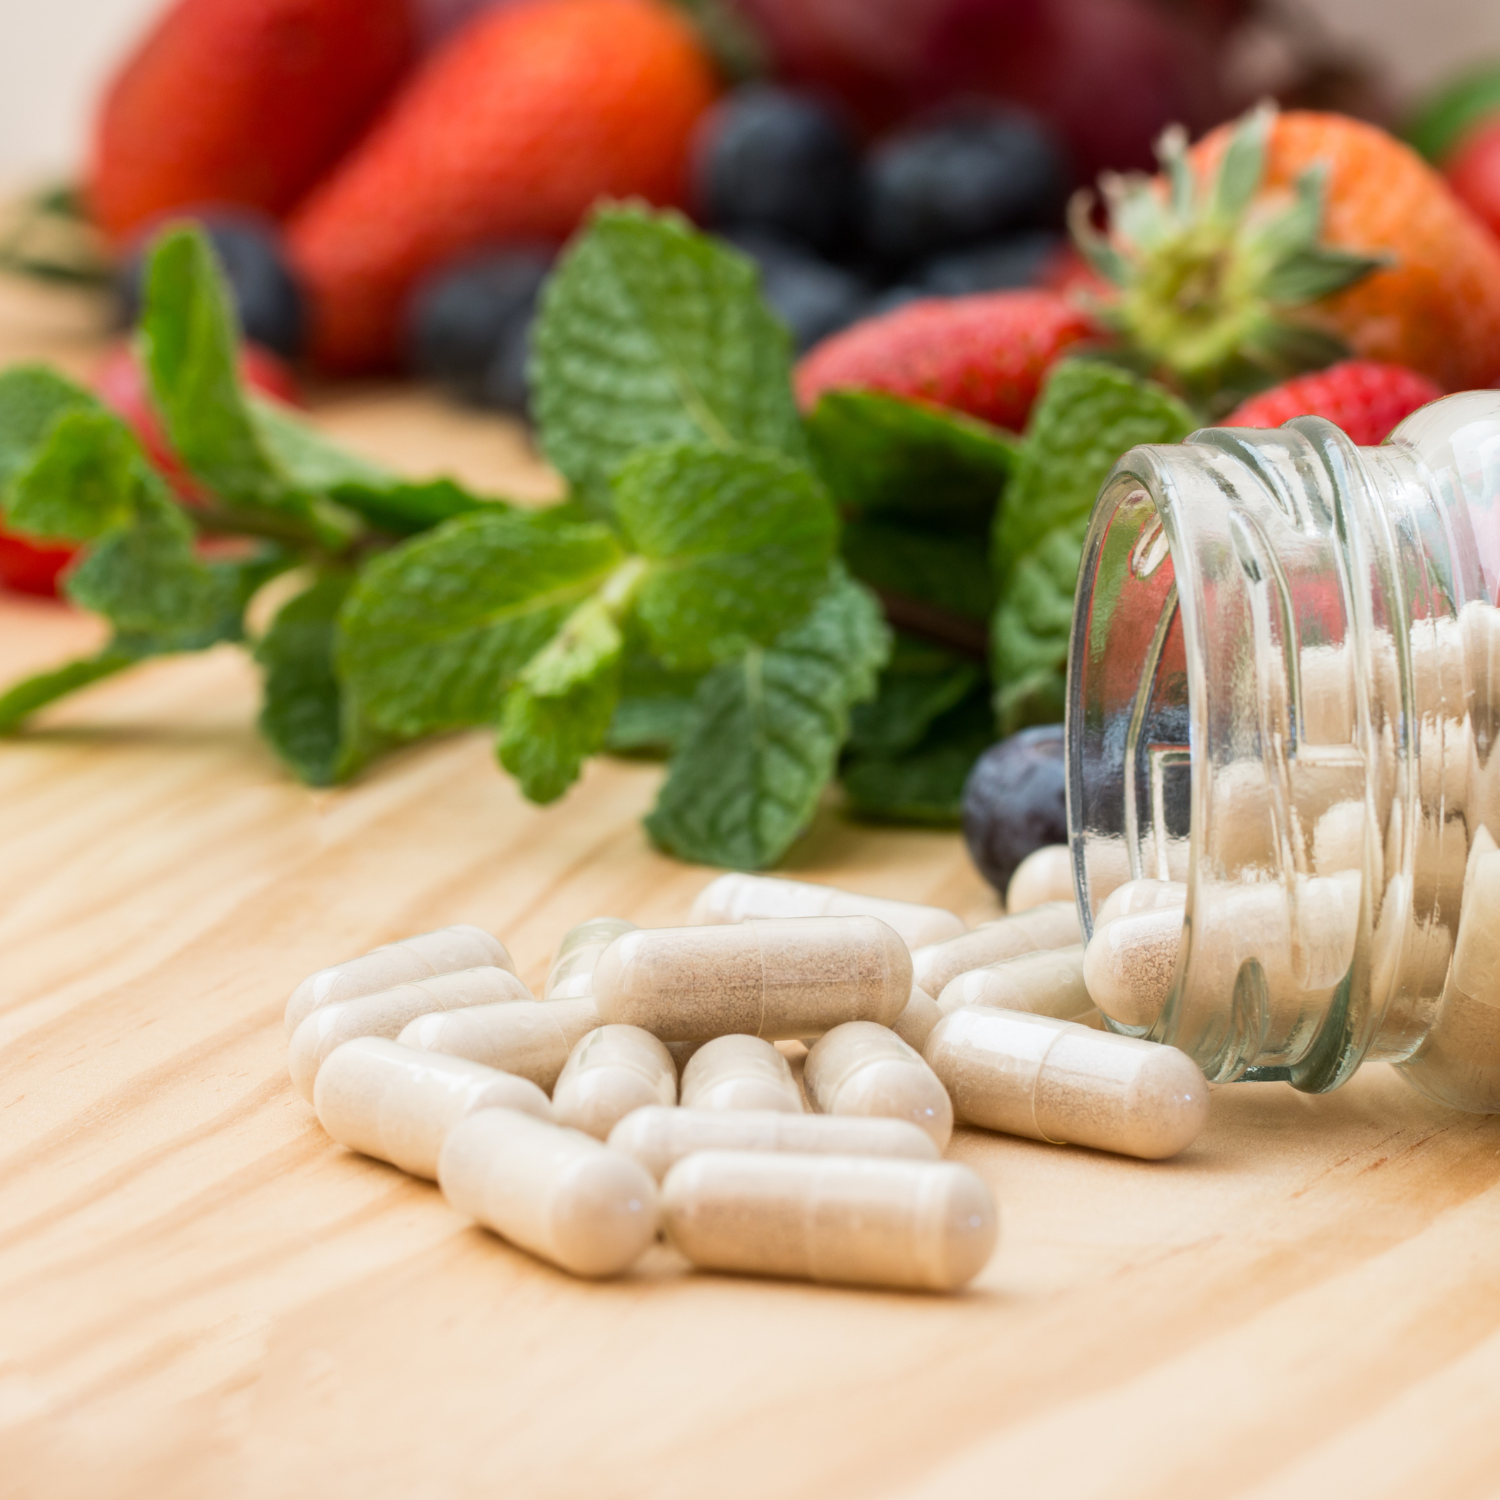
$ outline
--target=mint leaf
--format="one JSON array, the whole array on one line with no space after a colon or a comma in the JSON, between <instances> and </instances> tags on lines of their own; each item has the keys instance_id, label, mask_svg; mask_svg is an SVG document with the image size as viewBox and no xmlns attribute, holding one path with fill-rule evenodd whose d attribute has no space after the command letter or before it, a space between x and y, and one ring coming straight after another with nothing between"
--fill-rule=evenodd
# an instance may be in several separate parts
<instances>
[{"instance_id":1,"label":"mint leaf","mask_svg":"<svg viewBox=\"0 0 1500 1500\"><path fill-rule=\"evenodd\" d=\"M350 519L298 481L277 461L268 432L279 427L272 403L251 404L240 386L237 363L238 330L223 278L209 242L200 229L183 227L165 232L153 245L146 273L145 296L138 337L153 396L172 445L192 473L230 509L280 512L305 526L309 540L333 548L346 544L354 533ZM287 448L289 417L280 421L281 447Z\"/></svg>"},{"instance_id":2,"label":"mint leaf","mask_svg":"<svg viewBox=\"0 0 1500 1500\"><path fill-rule=\"evenodd\" d=\"M664 755L674 750L691 722L694 696L702 677L702 673L670 669L639 641L628 639L621 665L620 696L603 745L611 753L626 755Z\"/></svg>"},{"instance_id":3,"label":"mint leaf","mask_svg":"<svg viewBox=\"0 0 1500 1500\"><path fill-rule=\"evenodd\" d=\"M136 439L116 416L103 411L80 406L60 414L34 453L31 462L12 476L6 511L7 525L13 530L47 540L89 541L132 521L143 459Z\"/></svg>"},{"instance_id":4,"label":"mint leaf","mask_svg":"<svg viewBox=\"0 0 1500 1500\"><path fill-rule=\"evenodd\" d=\"M751 870L774 863L808 822L831 775L847 731L850 706L873 693L877 673L889 650L889 636L875 599L837 570L832 584L807 617L782 634L770 648L752 647L741 660L719 667L705 678L696 697L694 719L677 752L646 828L658 845L684 859Z\"/></svg>"},{"instance_id":5,"label":"mint leaf","mask_svg":"<svg viewBox=\"0 0 1500 1500\"><path fill-rule=\"evenodd\" d=\"M851 754L898 756L915 748L926 736L934 721L985 686L986 676L974 662L912 636L897 633L890 659L880 676L875 698L853 709L848 747Z\"/></svg>"},{"instance_id":6,"label":"mint leaf","mask_svg":"<svg viewBox=\"0 0 1500 1500\"><path fill-rule=\"evenodd\" d=\"M724 449L763 447L803 459L806 444L790 385L791 353L788 334L763 303L750 261L692 229L680 216L624 206L598 213L564 255L544 291L533 339L533 402L543 449L565 477L600 503L609 478L637 448L672 443L696 443Z\"/></svg>"},{"instance_id":7,"label":"mint leaf","mask_svg":"<svg viewBox=\"0 0 1500 1500\"><path fill-rule=\"evenodd\" d=\"M276 752L302 781L313 786L329 786L347 779L389 742L366 725L337 675L338 616L353 579L343 571L326 573L282 607L254 652L264 674L264 698L258 725Z\"/></svg>"},{"instance_id":8,"label":"mint leaf","mask_svg":"<svg viewBox=\"0 0 1500 1500\"><path fill-rule=\"evenodd\" d=\"M840 774L851 813L874 820L952 826L961 820L963 787L976 758L996 739L988 696L980 680L948 711L933 719L919 742L903 749L851 754Z\"/></svg>"},{"instance_id":9,"label":"mint leaf","mask_svg":"<svg viewBox=\"0 0 1500 1500\"><path fill-rule=\"evenodd\" d=\"M534 515L482 511L459 517L370 561L355 585L343 613L339 668L365 712L380 726L407 739L449 728L497 722L506 694L528 663L559 631L578 605L598 590L623 561L619 540L601 524L559 525Z\"/></svg>"},{"instance_id":10,"label":"mint leaf","mask_svg":"<svg viewBox=\"0 0 1500 1500\"><path fill-rule=\"evenodd\" d=\"M342 449L280 403L250 394L249 409L264 445L280 470L302 489L325 494L383 530L402 536L419 533L467 511L504 506L504 502L477 496L448 477L413 482Z\"/></svg>"},{"instance_id":11,"label":"mint leaf","mask_svg":"<svg viewBox=\"0 0 1500 1500\"><path fill-rule=\"evenodd\" d=\"M57 420L70 411L101 411L100 403L90 393L45 366L16 366L0 374L0 502L9 503L5 492L15 475L32 463Z\"/></svg>"},{"instance_id":12,"label":"mint leaf","mask_svg":"<svg viewBox=\"0 0 1500 1500\"><path fill-rule=\"evenodd\" d=\"M882 592L903 596L979 623L988 620L996 602L995 584L983 538L936 533L896 521L872 519L850 521L844 526L841 548L846 564L855 577Z\"/></svg>"},{"instance_id":13,"label":"mint leaf","mask_svg":"<svg viewBox=\"0 0 1500 1500\"><path fill-rule=\"evenodd\" d=\"M708 666L739 652L747 642L766 643L807 611L824 586L837 535L837 522L829 499L816 479L798 464L769 451L725 453L697 444L644 449L623 465L614 484L615 510L627 537L649 564L636 595L636 614L661 658L672 667Z\"/></svg>"},{"instance_id":14,"label":"mint leaf","mask_svg":"<svg viewBox=\"0 0 1500 1500\"><path fill-rule=\"evenodd\" d=\"M808 436L818 470L839 504L865 514L904 518L933 526L971 531L988 528L998 500L1019 459L1018 439L978 420L873 392L841 391L823 395L808 421Z\"/></svg>"},{"instance_id":15,"label":"mint leaf","mask_svg":"<svg viewBox=\"0 0 1500 1500\"><path fill-rule=\"evenodd\" d=\"M1028 723L1058 721L1062 716L1069 633L1083 534L1098 491L1119 456L1140 443L1177 443L1199 424L1189 409L1164 389L1115 366L1096 361L1072 360L1056 366L1035 410L1020 463L995 530L995 566L1002 599L991 628L1001 727L1006 734Z\"/></svg>"}]
</instances>

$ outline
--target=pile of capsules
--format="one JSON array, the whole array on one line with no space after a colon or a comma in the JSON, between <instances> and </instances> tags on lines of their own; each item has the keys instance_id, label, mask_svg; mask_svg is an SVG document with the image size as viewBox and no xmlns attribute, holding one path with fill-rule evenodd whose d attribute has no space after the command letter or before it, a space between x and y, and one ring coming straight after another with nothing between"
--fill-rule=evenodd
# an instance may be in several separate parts
<instances>
[{"instance_id":1,"label":"pile of capsules","mask_svg":"<svg viewBox=\"0 0 1500 1500\"><path fill-rule=\"evenodd\" d=\"M1072 898L1045 900L1052 875L1040 866L1009 892L1017 911L969 930L951 911L774 878L726 874L700 893L689 926L646 930L607 916L582 923L564 936L539 1001L518 978L504 944L479 928L459 925L391 944L308 977L292 994L286 1013L292 1081L335 1141L437 1183L452 1206L514 1244L580 1277L625 1271L661 1234L697 1268L866 1285L952 1291L986 1265L997 1239L997 1211L984 1181L967 1166L941 1159L955 1122L1154 1159L1176 1154L1206 1123L1208 1084L1183 1052L1104 1030L1085 987L1079 921ZM804 1047L807 1106L787 1057Z\"/></svg>"}]
</instances>

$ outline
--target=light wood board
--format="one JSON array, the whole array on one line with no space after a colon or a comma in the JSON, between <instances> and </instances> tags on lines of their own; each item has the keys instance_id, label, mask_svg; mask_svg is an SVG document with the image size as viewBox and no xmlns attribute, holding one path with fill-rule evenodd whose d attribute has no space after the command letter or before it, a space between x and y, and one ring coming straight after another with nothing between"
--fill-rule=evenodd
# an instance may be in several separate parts
<instances>
[{"instance_id":1,"label":"light wood board","mask_svg":"<svg viewBox=\"0 0 1500 1500\"><path fill-rule=\"evenodd\" d=\"M1176 1162L1151 1165L961 1130L951 1152L986 1176L1003 1208L1002 1246L971 1292L947 1299L692 1275L664 1248L617 1284L582 1285L464 1223L429 1186L331 1144L286 1079L282 1007L303 974L391 938L459 920L500 933L534 982L567 925L602 911L657 925L680 920L709 873L655 854L638 826L661 774L653 765L599 762L558 807L529 808L495 767L483 736L459 736L402 753L347 790L314 793L294 786L256 737L254 672L230 649L153 665L79 695L0 752L0 1497L367 1500L948 1500L952 1497L1470 1497L1500 1489L1500 1123L1434 1108L1380 1067L1326 1098L1265 1084L1218 1090L1206 1136ZM333 392L319 406L341 436L419 473L456 467L474 482L543 496L550 482L515 430L411 392ZM788 863L806 877L953 906L973 920L996 911L953 834L857 827L828 805ZM75 301L0 285L0 354L57 354L86 369L93 321ZM7 678L88 646L94 625L47 602L0 602L0 672Z\"/></svg>"}]
</instances>

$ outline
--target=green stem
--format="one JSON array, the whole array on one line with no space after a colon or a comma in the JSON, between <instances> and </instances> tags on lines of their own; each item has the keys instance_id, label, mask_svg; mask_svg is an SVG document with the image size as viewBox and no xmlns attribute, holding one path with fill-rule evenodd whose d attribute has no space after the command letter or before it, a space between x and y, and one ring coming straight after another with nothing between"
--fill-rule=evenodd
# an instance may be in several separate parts
<instances>
[{"instance_id":1,"label":"green stem","mask_svg":"<svg viewBox=\"0 0 1500 1500\"><path fill-rule=\"evenodd\" d=\"M53 671L36 675L18 683L0 697L0 733L12 732L25 719L43 707L71 693L138 663L141 658L136 653L111 645L95 656L70 663Z\"/></svg>"}]
</instances>

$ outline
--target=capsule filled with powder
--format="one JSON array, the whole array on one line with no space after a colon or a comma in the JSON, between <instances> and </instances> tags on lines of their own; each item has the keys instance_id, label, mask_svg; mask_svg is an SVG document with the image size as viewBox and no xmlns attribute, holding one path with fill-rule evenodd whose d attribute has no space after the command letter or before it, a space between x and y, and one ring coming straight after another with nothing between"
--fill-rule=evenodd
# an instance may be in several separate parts
<instances>
[{"instance_id":1,"label":"capsule filled with powder","mask_svg":"<svg viewBox=\"0 0 1500 1500\"><path fill-rule=\"evenodd\" d=\"M936 1000L914 983L906 1006L892 1024L891 1029L907 1044L920 1053L931 1031L943 1014Z\"/></svg>"},{"instance_id":2,"label":"capsule filled with powder","mask_svg":"<svg viewBox=\"0 0 1500 1500\"><path fill-rule=\"evenodd\" d=\"M935 1028L926 1046L926 1059L948 1090L959 1121L1058 1144L1077 1144L1152 1160L1173 1156L1194 1141L1208 1120L1209 1088L1200 1070L1186 1054L1172 1048L1051 1018L981 1007L969 1007L951 1012Z\"/></svg>"},{"instance_id":3,"label":"capsule filled with powder","mask_svg":"<svg viewBox=\"0 0 1500 1500\"><path fill-rule=\"evenodd\" d=\"M528 1079L550 1094L577 1041L601 1024L593 1000L585 998L573 1000L536 1001L484 1006L438 1015L426 1015L408 1025L398 1038L403 1045L461 1056Z\"/></svg>"},{"instance_id":4,"label":"capsule filled with powder","mask_svg":"<svg viewBox=\"0 0 1500 1500\"><path fill-rule=\"evenodd\" d=\"M699 1268L838 1283L947 1291L963 1286L986 1265L998 1236L998 1219L990 1192L975 1172L959 1164L864 1157L703 1151L684 1158L669 1170L662 1187L663 1223L671 1243Z\"/></svg>"},{"instance_id":5,"label":"capsule filled with powder","mask_svg":"<svg viewBox=\"0 0 1500 1500\"><path fill-rule=\"evenodd\" d=\"M637 931L617 938L601 956L594 972L594 995L603 1021L641 1026L665 1041L683 1041L739 1033L773 1039L814 1037L847 1020L895 1021L909 1000L913 963L906 945L887 924L867 916L835 916Z\"/></svg>"},{"instance_id":6,"label":"capsule filled with powder","mask_svg":"<svg viewBox=\"0 0 1500 1500\"><path fill-rule=\"evenodd\" d=\"M568 931L562 939L544 987L543 999L579 998L592 994L592 974L598 958L614 939L624 933L637 930L634 924L619 918L599 917L580 923Z\"/></svg>"},{"instance_id":7,"label":"capsule filled with powder","mask_svg":"<svg viewBox=\"0 0 1500 1500\"><path fill-rule=\"evenodd\" d=\"M437 1013L531 1002L531 993L513 973L497 967L484 967L443 974L354 999L321 1006L309 1013L290 1040L288 1056L289 1073L302 1098L312 1103L315 1079L324 1060L341 1044L364 1035L394 1039L415 1019Z\"/></svg>"},{"instance_id":8,"label":"capsule filled with powder","mask_svg":"<svg viewBox=\"0 0 1500 1500\"><path fill-rule=\"evenodd\" d=\"M948 941L919 948L913 955L913 980L930 995L937 996L959 974L1028 952L1069 946L1080 941L1083 933L1074 902L1050 902L1019 914L996 919Z\"/></svg>"},{"instance_id":9,"label":"capsule filled with powder","mask_svg":"<svg viewBox=\"0 0 1500 1500\"><path fill-rule=\"evenodd\" d=\"M1084 946L1078 943L1069 947L1044 950L1007 959L958 976L945 987L937 1003L941 1015L974 1004L1083 1022L1098 1015L1084 979Z\"/></svg>"},{"instance_id":10,"label":"capsule filled with powder","mask_svg":"<svg viewBox=\"0 0 1500 1500\"><path fill-rule=\"evenodd\" d=\"M529 1081L450 1055L414 1050L384 1038L367 1037L345 1042L329 1055L318 1072L312 1100L321 1125L333 1139L350 1149L390 1163L413 1175L435 1179L439 1153L449 1131L463 1118L484 1108L511 1108L550 1121L553 1111L544 1093Z\"/></svg>"},{"instance_id":11,"label":"capsule filled with powder","mask_svg":"<svg viewBox=\"0 0 1500 1500\"><path fill-rule=\"evenodd\" d=\"M761 1110L670 1108L650 1107L635 1111L616 1124L607 1144L638 1159L659 1182L677 1161L698 1151L719 1150L892 1157L932 1161L940 1159L941 1152L929 1133L904 1120L857 1116L836 1116Z\"/></svg>"},{"instance_id":12,"label":"capsule filled with powder","mask_svg":"<svg viewBox=\"0 0 1500 1500\"><path fill-rule=\"evenodd\" d=\"M803 1099L786 1058L770 1042L749 1035L731 1034L705 1042L689 1059L682 1073L681 1102L683 1107L704 1110L751 1110L802 1113Z\"/></svg>"},{"instance_id":13,"label":"capsule filled with powder","mask_svg":"<svg viewBox=\"0 0 1500 1500\"><path fill-rule=\"evenodd\" d=\"M514 964L503 943L479 927L463 924L440 929L382 946L366 954L314 973L297 986L287 1004L284 1025L289 1037L309 1014L322 1006L369 995L407 983L424 981L438 975L479 967L494 966L514 973Z\"/></svg>"},{"instance_id":14,"label":"capsule filled with powder","mask_svg":"<svg viewBox=\"0 0 1500 1500\"><path fill-rule=\"evenodd\" d=\"M552 1092L556 1123L578 1129L598 1139L605 1139L618 1121L635 1110L652 1105L673 1105L677 1096L677 1070L665 1046L649 1033L635 1027L604 1025L587 1033L573 1048Z\"/></svg>"},{"instance_id":15,"label":"capsule filled with powder","mask_svg":"<svg viewBox=\"0 0 1500 1500\"><path fill-rule=\"evenodd\" d=\"M1010 914L1019 914L1049 902L1070 902L1074 900L1074 874L1072 852L1067 844L1041 846L1025 857L1015 869L1007 886L1005 897L1006 912Z\"/></svg>"},{"instance_id":16,"label":"capsule filled with powder","mask_svg":"<svg viewBox=\"0 0 1500 1500\"><path fill-rule=\"evenodd\" d=\"M444 1196L456 1210L484 1225L508 1241L582 1278L612 1276L628 1268L655 1239L660 1206L656 1183L640 1163L582 1133L506 1109L485 1109L462 1120L449 1134L438 1160L438 1180Z\"/></svg>"},{"instance_id":17,"label":"capsule filled with powder","mask_svg":"<svg viewBox=\"0 0 1500 1500\"><path fill-rule=\"evenodd\" d=\"M1127 911L1097 927L1084 955L1083 975L1089 996L1103 1013L1121 1025L1147 1029L1156 1023L1170 995L1176 974L1184 933L1184 908L1175 904Z\"/></svg>"},{"instance_id":18,"label":"capsule filled with powder","mask_svg":"<svg viewBox=\"0 0 1500 1500\"><path fill-rule=\"evenodd\" d=\"M963 920L947 909L911 902L863 895L829 886L766 876L732 873L716 878L697 897L689 919L696 924L731 924L753 919L783 919L822 916L872 916L884 922L894 930L910 948L955 937L966 929Z\"/></svg>"},{"instance_id":19,"label":"capsule filled with powder","mask_svg":"<svg viewBox=\"0 0 1500 1500\"><path fill-rule=\"evenodd\" d=\"M811 1048L804 1069L804 1084L816 1108L823 1114L893 1118L913 1123L930 1135L939 1150L946 1147L953 1129L953 1109L945 1088L923 1058L891 1030L871 1023L852 1021L827 1033Z\"/></svg>"}]
</instances>

